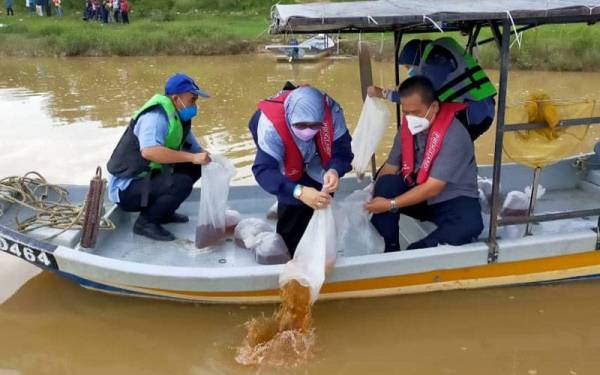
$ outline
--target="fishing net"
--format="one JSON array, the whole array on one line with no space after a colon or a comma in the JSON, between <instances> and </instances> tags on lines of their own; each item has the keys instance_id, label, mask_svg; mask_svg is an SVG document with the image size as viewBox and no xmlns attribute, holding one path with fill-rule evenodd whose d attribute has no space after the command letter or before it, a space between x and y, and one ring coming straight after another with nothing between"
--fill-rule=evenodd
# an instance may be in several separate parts
<instances>
[{"instance_id":1,"label":"fishing net","mask_svg":"<svg viewBox=\"0 0 600 375\"><path fill-rule=\"evenodd\" d=\"M592 117L594 111L595 101L586 99L578 100L554 100L542 92L538 92L531 95L528 100L512 106L508 106L506 110L506 124L513 124L534 123L547 125L544 128L506 132L504 136L504 152L514 162L534 168L542 168L575 154L586 137L590 125L572 126L559 126L561 120L566 120ZM510 125L505 128L510 129Z\"/></svg>"}]
</instances>

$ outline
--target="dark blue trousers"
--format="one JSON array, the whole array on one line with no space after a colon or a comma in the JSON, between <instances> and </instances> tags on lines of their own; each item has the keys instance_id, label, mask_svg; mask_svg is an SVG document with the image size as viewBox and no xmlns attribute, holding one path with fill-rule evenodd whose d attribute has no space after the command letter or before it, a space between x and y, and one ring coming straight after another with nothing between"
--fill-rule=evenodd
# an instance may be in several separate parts
<instances>
[{"instance_id":1,"label":"dark blue trousers","mask_svg":"<svg viewBox=\"0 0 600 375\"><path fill-rule=\"evenodd\" d=\"M201 176L201 166L190 163L179 163L175 165L173 173L156 173L151 175L149 182L144 178L133 180L126 190L120 191L119 196L120 200L119 207L125 211L130 212L140 212L140 219L146 222L160 223L163 219L167 218L174 213L181 203L185 201L192 191L193 185ZM146 189L148 194L148 201L145 207L142 203Z\"/></svg>"},{"instance_id":2,"label":"dark blue trousers","mask_svg":"<svg viewBox=\"0 0 600 375\"><path fill-rule=\"evenodd\" d=\"M422 221L430 221L437 225L437 229L423 239L409 245L408 249L415 249L433 247L439 244L461 245L471 242L476 239L483 229L483 224L480 205L478 198L458 197L437 204L429 205L425 202L409 207L401 208L397 213L387 212L373 215L371 222L385 240L385 252L400 251L399 240L399 218L401 213ZM402 176L398 175L385 175L378 179L375 185L374 192L374 197L382 197L391 199L411 189L406 184Z\"/></svg>"}]
</instances>

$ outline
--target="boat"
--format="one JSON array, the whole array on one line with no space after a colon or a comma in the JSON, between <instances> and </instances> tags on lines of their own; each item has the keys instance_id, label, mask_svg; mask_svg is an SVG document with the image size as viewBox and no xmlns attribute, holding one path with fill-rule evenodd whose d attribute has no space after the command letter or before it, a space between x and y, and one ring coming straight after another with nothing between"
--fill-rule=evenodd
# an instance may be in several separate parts
<instances>
[{"instance_id":1,"label":"boat","mask_svg":"<svg viewBox=\"0 0 600 375\"><path fill-rule=\"evenodd\" d=\"M584 154L565 158L542 168L533 169L517 163L503 162L504 136L510 133L545 128L545 124L506 123L508 62L511 33L545 24L568 23L594 23L600 19L600 1L583 1L564 7L565 2L518 1L518 9L503 9L508 6L489 1L467 4L458 0L450 0L441 4L429 5L425 11L416 1L412 6L394 7L393 1L380 1L274 6L272 32L283 33L292 28L296 33L335 32L371 32L394 31L396 54L400 49L403 33L438 32L438 28L465 31L469 36L468 48L493 41L500 47L501 59L494 165L479 166L479 175L492 179L491 212L478 242L460 246L443 245L424 249L386 253L365 249L340 249L335 266L327 275L318 300L373 297L462 289L553 283L600 278L600 192L600 165L597 154ZM237 247L231 236L217 246L196 250L193 236L201 190L196 188L180 210L191 217L190 223L168 225L178 240L168 243L156 242L134 235L131 230L135 216L105 201L103 218L112 220L117 229L110 231L100 231L94 248L82 248L80 229L71 229L59 234L50 229L41 229L26 233L18 233L14 220L17 206L5 204L0 220L0 250L90 289L114 294L200 303L270 303L279 301L278 277L283 265L259 265L251 251ZM231 187L228 205L245 217L264 217L275 199L255 185ZM538 199L532 199L525 215L499 217L501 196L530 184L532 198L537 197L537 186L544 186L546 193ZM433 231L433 225L401 217L401 248ZM600 124L599 116L560 119L557 128L562 129ZM352 177L342 179L336 202L365 185ZM83 202L87 190L86 186L65 186L73 202ZM515 238L505 237L503 228L525 224L527 236ZM369 80L367 54L361 54L361 82L364 90ZM478 39L482 27L491 27L494 37L482 40ZM396 65L396 84L401 79Z\"/></svg>"},{"instance_id":2,"label":"boat","mask_svg":"<svg viewBox=\"0 0 600 375\"><path fill-rule=\"evenodd\" d=\"M311 62L320 60L331 54L335 50L337 45L332 38L325 34L318 34L299 43L296 38L290 38L287 44L274 44L266 45L264 49L275 55L278 62L299 62L297 61Z\"/></svg>"}]
</instances>

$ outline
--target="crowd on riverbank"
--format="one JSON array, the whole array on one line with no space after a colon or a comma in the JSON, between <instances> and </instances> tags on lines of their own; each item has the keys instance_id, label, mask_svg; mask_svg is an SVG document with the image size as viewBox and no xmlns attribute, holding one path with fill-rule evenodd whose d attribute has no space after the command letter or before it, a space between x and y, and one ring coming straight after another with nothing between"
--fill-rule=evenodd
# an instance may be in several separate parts
<instances>
[{"instance_id":1,"label":"crowd on riverbank","mask_svg":"<svg viewBox=\"0 0 600 375\"><path fill-rule=\"evenodd\" d=\"M53 13L57 16L61 17L64 15L62 7L62 0L25 0L25 7L29 12L30 16L31 15L35 14L39 16L49 16ZM9 11L14 17L13 0L5 0L6 14L9 15Z\"/></svg>"},{"instance_id":2,"label":"crowd on riverbank","mask_svg":"<svg viewBox=\"0 0 600 375\"><path fill-rule=\"evenodd\" d=\"M129 11L130 7L127 0L87 0L83 19L86 21L92 21L94 20L106 23L112 22L117 23L129 23Z\"/></svg>"},{"instance_id":3,"label":"crowd on riverbank","mask_svg":"<svg viewBox=\"0 0 600 375\"><path fill-rule=\"evenodd\" d=\"M83 12L83 20L88 21L96 21L104 23L114 22L115 23L129 23L129 14L130 6L127 0L86 0ZM62 6L62 0L25 0L25 8L30 15L45 16L49 16L53 14L58 17L62 17L64 14ZM7 16L14 16L14 0L4 0L5 7Z\"/></svg>"}]
</instances>

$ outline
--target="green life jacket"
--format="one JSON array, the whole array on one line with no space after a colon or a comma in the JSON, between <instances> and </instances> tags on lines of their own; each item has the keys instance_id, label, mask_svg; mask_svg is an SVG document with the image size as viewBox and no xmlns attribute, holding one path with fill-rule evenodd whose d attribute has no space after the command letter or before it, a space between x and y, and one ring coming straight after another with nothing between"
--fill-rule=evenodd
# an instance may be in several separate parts
<instances>
[{"instance_id":1,"label":"green life jacket","mask_svg":"<svg viewBox=\"0 0 600 375\"><path fill-rule=\"evenodd\" d=\"M173 150L180 150L184 142L183 133L183 127L178 115L177 110L169 97L160 94L156 94L142 106L139 110L135 112L132 118L136 123L138 118L143 113L152 107L157 106L161 106L168 118L169 124L167 134L165 138L163 146ZM163 165L156 162L150 162L149 168L153 170L163 170ZM142 176L148 172L143 172L139 175Z\"/></svg>"},{"instance_id":2,"label":"green life jacket","mask_svg":"<svg viewBox=\"0 0 600 375\"><path fill-rule=\"evenodd\" d=\"M465 100L478 101L494 96L497 92L495 87L490 81L485 72L474 57L469 53L451 37L445 37L436 40L428 44L423 53L419 67L426 65L434 48L439 47L443 48L451 53L457 64L457 68L447 76L446 80L440 84L434 83L437 89L436 94L440 101L445 102L464 102Z\"/></svg>"}]
</instances>

